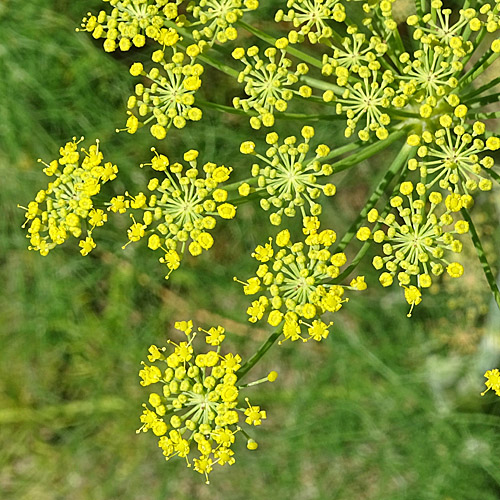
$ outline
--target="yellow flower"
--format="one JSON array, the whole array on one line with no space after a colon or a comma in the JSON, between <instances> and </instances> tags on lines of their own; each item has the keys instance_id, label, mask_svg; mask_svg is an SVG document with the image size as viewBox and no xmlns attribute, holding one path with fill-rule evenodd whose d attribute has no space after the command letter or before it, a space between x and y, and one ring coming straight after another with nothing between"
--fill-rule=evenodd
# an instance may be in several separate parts
<instances>
[{"instance_id":1,"label":"yellow flower","mask_svg":"<svg viewBox=\"0 0 500 500\"><path fill-rule=\"evenodd\" d=\"M296 136L289 136L280 141L277 132L268 133L265 141L273 147L267 149L264 155L255 150L255 145L251 140L241 143L240 151L244 154L252 154L252 163L251 174L256 180L261 196L260 205L262 209L270 212L269 220L274 225L281 225L283 216L293 217L300 213L303 218L310 216L318 216L322 211L322 207L318 200L322 194L329 197L335 195L336 189L334 184L321 182L320 179L331 175L333 171L331 165L324 162L323 158L328 154L329 148L325 145L319 145L314 154L310 154L310 141L315 135L314 127L304 126L301 131L304 142L298 142Z\"/></svg>"},{"instance_id":2,"label":"yellow flower","mask_svg":"<svg viewBox=\"0 0 500 500\"><path fill-rule=\"evenodd\" d=\"M86 256L96 246L92 236L94 229L103 225L108 219L103 210L94 208L93 197L99 193L103 184L115 178L118 171L117 167L110 162L103 164L103 155L99 148L99 140L88 149L81 148L82 154L78 151L78 145L83 139L78 140L74 139L59 150L60 156L59 160L53 160L48 164L38 160L45 165L44 173L52 179L47 188L38 192L34 200L24 207L26 221L25 225L29 223L27 238L31 241L28 249L39 251L43 256L58 245L63 243L71 236L79 238L86 229L87 237L79 243L81 255ZM123 207L119 206L119 199L113 206L114 211L121 211Z\"/></svg>"},{"instance_id":3,"label":"yellow flower","mask_svg":"<svg viewBox=\"0 0 500 500\"><path fill-rule=\"evenodd\" d=\"M301 334L301 325L308 327L309 337L318 340L327 336L329 325L317 320L310 325L308 321L317 319L326 312L336 313L348 299L344 298L345 286L331 283L340 273L339 267L346 263L346 256L342 253L331 254L330 247L335 241L335 231L325 230L319 232L310 230L304 242L292 243L288 229L281 231L276 238L278 248L274 250L272 237L265 245L258 245L252 255L260 264L255 275L246 282L237 280L243 285L246 294L260 294L258 300L253 301L247 312L250 322L260 321L266 314L269 325L277 326L284 320L283 332L286 339L307 341ZM364 277L358 276L351 281L352 289L362 290L366 288ZM310 221L314 227L319 229L315 221Z\"/></svg>"},{"instance_id":4,"label":"yellow flower","mask_svg":"<svg viewBox=\"0 0 500 500\"><path fill-rule=\"evenodd\" d=\"M207 477L215 465L232 465L235 461L232 447L236 436L240 434L240 415L248 425L260 425L267 413L258 406L251 406L249 400L245 398L248 408L241 408L240 393L246 386L239 386L236 373L241 367L241 358L238 354L229 353L224 356L220 355L220 347L223 342L225 329L220 326L212 327L207 330L198 329L206 334L205 340L207 344L218 347L203 354L195 354L194 343L197 332L193 333L193 321L180 321L175 323L175 328L186 334L187 340L178 344L169 340L168 345L173 347L173 352L167 353L167 348L150 347L148 358L152 365L144 365L139 373L142 387L156 384L161 385L162 391L151 393L148 398L148 404L143 404L143 412L140 418L141 426L137 432L146 432L150 430L158 437L158 444L167 460L177 455L186 458L186 464L190 466L190 454L198 452L201 456L193 457L194 469ZM277 377L276 372L271 372L266 378L247 384L253 386L268 381L274 381ZM162 369L156 364L163 365Z\"/></svg>"},{"instance_id":5,"label":"yellow flower","mask_svg":"<svg viewBox=\"0 0 500 500\"><path fill-rule=\"evenodd\" d=\"M81 248L80 253L84 256L88 255L96 246L95 242L91 236L87 236L86 240L82 240L78 243Z\"/></svg>"},{"instance_id":6,"label":"yellow flower","mask_svg":"<svg viewBox=\"0 0 500 500\"><path fill-rule=\"evenodd\" d=\"M213 247L214 240L210 232L216 225L216 215L229 220L235 216L236 206L226 202L228 192L220 187L221 183L229 179L231 168L207 162L199 170L198 165L199 152L193 149L186 152L183 156L184 161L189 163L187 168L180 163L171 163L165 155L160 155L153 149L155 155L149 164L155 171L164 173L163 179L155 177L149 180L148 186L149 194L140 193L136 196L127 195L131 202L123 198L115 199L112 205L113 210L125 210L127 206L140 212L136 216L138 221L140 213L143 223L136 222L129 228L128 235L130 241L138 241L148 233L148 247L154 250L162 250L163 256L158 260L167 265L168 271L166 278L179 267L182 256L186 250L193 256L198 256Z\"/></svg>"},{"instance_id":7,"label":"yellow flower","mask_svg":"<svg viewBox=\"0 0 500 500\"><path fill-rule=\"evenodd\" d=\"M443 204L443 198L440 192L429 192L421 182L414 186L412 182L405 182L400 187L400 193L405 197L393 196L389 205L397 209L400 220L392 213L383 218L377 211L369 213L370 222L386 225L387 229L374 231L372 237L375 242L382 245L384 257L377 256L373 261L374 268L383 271L378 279L384 287L390 286L397 275L399 283L405 290L405 297L413 307L421 302L421 288L429 288L432 284L431 275L440 276L446 268L451 277L460 277L463 273L463 266L455 262L450 264L445 257L445 251L460 253L463 244L453 235L466 233L468 229L467 221L457 221L453 228L448 227L454 223L452 213L459 210L463 203L462 195L455 193L448 195L445 201L446 210L438 216ZM424 201L427 196L428 202Z\"/></svg>"},{"instance_id":8,"label":"yellow flower","mask_svg":"<svg viewBox=\"0 0 500 500\"><path fill-rule=\"evenodd\" d=\"M235 217L236 211L236 207L233 205L229 203L225 203L223 204L218 206L217 210L219 215L223 218L226 219L232 219Z\"/></svg>"},{"instance_id":9,"label":"yellow flower","mask_svg":"<svg viewBox=\"0 0 500 500\"><path fill-rule=\"evenodd\" d=\"M247 424L256 426L261 424L263 419L267 418L266 412L260 409L260 406L251 406L248 402L247 398L248 407L245 411L246 418L245 421Z\"/></svg>"},{"instance_id":10,"label":"yellow flower","mask_svg":"<svg viewBox=\"0 0 500 500\"><path fill-rule=\"evenodd\" d=\"M500 396L500 371L497 369L487 370L484 375L487 379L485 383L487 387L485 391L481 393L482 396L491 389L495 392L497 396Z\"/></svg>"}]
</instances>

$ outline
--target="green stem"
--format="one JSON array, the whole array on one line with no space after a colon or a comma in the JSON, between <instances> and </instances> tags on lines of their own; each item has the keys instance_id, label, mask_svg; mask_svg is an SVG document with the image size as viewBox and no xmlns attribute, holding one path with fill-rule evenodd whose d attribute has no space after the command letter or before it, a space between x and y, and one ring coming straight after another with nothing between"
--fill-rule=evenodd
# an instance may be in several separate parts
<instances>
[{"instance_id":1,"label":"green stem","mask_svg":"<svg viewBox=\"0 0 500 500\"><path fill-rule=\"evenodd\" d=\"M366 241L356 255L349 266L332 282L339 283L349 276L357 266L367 252L371 244L371 241ZM392 193L391 198L397 192L401 179L403 178L405 173L405 168L400 173L397 181ZM387 204L383 211L380 215L381 218L385 218L389 212L391 208L390 204ZM380 223L377 223L372 231L376 231L380 227ZM415 155L415 150L408 153L408 157Z\"/></svg>"},{"instance_id":2,"label":"green stem","mask_svg":"<svg viewBox=\"0 0 500 500\"><path fill-rule=\"evenodd\" d=\"M238 206L255 200L259 200L266 197L268 195L266 190L264 189L260 189L253 192L246 196L242 196L232 199L234 198L228 198L228 202L234 205Z\"/></svg>"},{"instance_id":3,"label":"green stem","mask_svg":"<svg viewBox=\"0 0 500 500\"><path fill-rule=\"evenodd\" d=\"M483 93L497 85L500 84L500 77L497 77L486 84L482 86L470 93L464 96L462 96L461 100L466 104L468 100L473 98Z\"/></svg>"},{"instance_id":4,"label":"green stem","mask_svg":"<svg viewBox=\"0 0 500 500\"><path fill-rule=\"evenodd\" d=\"M344 119L343 117L335 114L315 114L311 115L299 113L288 113L278 113L274 115L276 119L317 121L318 120L340 120ZM228 106L208 101L198 99L196 103L202 107L212 108L225 113L250 116L257 116L257 113L253 111L245 111L242 109L237 109L231 106Z\"/></svg>"},{"instance_id":5,"label":"green stem","mask_svg":"<svg viewBox=\"0 0 500 500\"><path fill-rule=\"evenodd\" d=\"M228 106L213 102L197 99L196 102L199 106L214 109L221 112L226 113L248 116L249 112L242 109L237 109L231 106ZM256 114L255 112L251 114Z\"/></svg>"},{"instance_id":6,"label":"green stem","mask_svg":"<svg viewBox=\"0 0 500 500\"><path fill-rule=\"evenodd\" d=\"M496 93L494 94L490 94L486 96L482 97L479 96L470 100L467 104L472 105L477 104L476 109L481 106L484 106L491 103L495 103L499 101L500 101L500 93Z\"/></svg>"},{"instance_id":7,"label":"green stem","mask_svg":"<svg viewBox=\"0 0 500 500\"><path fill-rule=\"evenodd\" d=\"M267 340L263 343L255 354L245 363L242 366L237 373L239 380L250 371L250 370L263 356L271 347L282 334L282 327L271 334Z\"/></svg>"},{"instance_id":8,"label":"green stem","mask_svg":"<svg viewBox=\"0 0 500 500\"><path fill-rule=\"evenodd\" d=\"M407 132L404 128L389 135L387 139L380 141L380 140L370 145L365 147L358 153L350 156L332 164L334 174L335 173L340 172L353 166L387 148L393 143L406 135Z\"/></svg>"},{"instance_id":9,"label":"green stem","mask_svg":"<svg viewBox=\"0 0 500 500\"><path fill-rule=\"evenodd\" d=\"M474 80L488 68L500 55L500 53L494 53L491 49L486 52L466 74L461 78L459 82L459 86L463 86L469 84Z\"/></svg>"},{"instance_id":10,"label":"green stem","mask_svg":"<svg viewBox=\"0 0 500 500\"><path fill-rule=\"evenodd\" d=\"M469 224L469 231L482 267L483 271L495 300L500 309L500 291L488 261L482 245L470 215L467 209L462 209L461 211L464 218Z\"/></svg>"},{"instance_id":11,"label":"green stem","mask_svg":"<svg viewBox=\"0 0 500 500\"><path fill-rule=\"evenodd\" d=\"M490 177L492 177L496 182L500 183L500 175L494 171L490 169L486 171Z\"/></svg>"},{"instance_id":12,"label":"green stem","mask_svg":"<svg viewBox=\"0 0 500 500\"><path fill-rule=\"evenodd\" d=\"M495 119L500 118L500 111L496 111L498 112L482 113L471 113L473 114L469 115L475 119Z\"/></svg>"},{"instance_id":13,"label":"green stem","mask_svg":"<svg viewBox=\"0 0 500 500\"><path fill-rule=\"evenodd\" d=\"M239 188L241 184L245 183L245 182L251 186L257 184L257 178L255 177L251 177L238 181L234 182L230 184L224 186L223 189L229 192L233 191Z\"/></svg>"},{"instance_id":14,"label":"green stem","mask_svg":"<svg viewBox=\"0 0 500 500\"><path fill-rule=\"evenodd\" d=\"M205 62L213 67L230 76L237 79L240 72L225 64L213 57L205 54L201 54L196 57L201 61Z\"/></svg>"},{"instance_id":15,"label":"green stem","mask_svg":"<svg viewBox=\"0 0 500 500\"><path fill-rule=\"evenodd\" d=\"M474 54L475 51L481 43L487 33L485 27L483 26L478 33L476 37L473 42L474 48L470 53L465 56L462 60L462 62L464 68Z\"/></svg>"},{"instance_id":16,"label":"green stem","mask_svg":"<svg viewBox=\"0 0 500 500\"><path fill-rule=\"evenodd\" d=\"M397 67L401 72L403 69L401 62L400 64L399 58L400 54L406 52L401 36L398 29L397 27L394 33L394 37L396 44L397 51L396 49L395 54L397 57Z\"/></svg>"},{"instance_id":17,"label":"green stem","mask_svg":"<svg viewBox=\"0 0 500 500\"><path fill-rule=\"evenodd\" d=\"M322 90L331 90L340 95L345 91L345 89L334 84L313 78L306 75L301 77L301 81L317 89Z\"/></svg>"},{"instance_id":18,"label":"green stem","mask_svg":"<svg viewBox=\"0 0 500 500\"><path fill-rule=\"evenodd\" d=\"M360 224L366 217L368 213L377 203L394 177L404 166L408 160L414 156L417 148L405 144L394 160L389 168L377 185L357 218L352 224L335 249L334 253L342 252L353 238L359 228Z\"/></svg>"},{"instance_id":19,"label":"green stem","mask_svg":"<svg viewBox=\"0 0 500 500\"><path fill-rule=\"evenodd\" d=\"M333 114L316 114L310 115L298 113L280 113L274 116L277 120L281 118L291 120L313 120L311 121L324 120L331 121L344 120L344 116Z\"/></svg>"},{"instance_id":20,"label":"green stem","mask_svg":"<svg viewBox=\"0 0 500 500\"><path fill-rule=\"evenodd\" d=\"M321 61L293 47L289 46L286 48L287 52L301 60L314 66L321 69L323 65ZM241 26L244 29L273 46L275 45L277 39L258 29L242 21L238 21L237 25Z\"/></svg>"},{"instance_id":21,"label":"green stem","mask_svg":"<svg viewBox=\"0 0 500 500\"><path fill-rule=\"evenodd\" d=\"M418 16L421 17L423 16L422 3L420 0L415 0L415 5L416 11Z\"/></svg>"},{"instance_id":22,"label":"green stem","mask_svg":"<svg viewBox=\"0 0 500 500\"><path fill-rule=\"evenodd\" d=\"M334 281L333 279L333 283L339 283L349 276L352 272L357 266L367 252L372 242L368 241L363 244L363 245L354 258L351 263Z\"/></svg>"},{"instance_id":23,"label":"green stem","mask_svg":"<svg viewBox=\"0 0 500 500\"><path fill-rule=\"evenodd\" d=\"M355 141L357 142L350 143L331 151L328 155L323 158L322 157L322 161L327 161L335 158L349 152L353 150L359 149L363 145L363 141Z\"/></svg>"}]
</instances>

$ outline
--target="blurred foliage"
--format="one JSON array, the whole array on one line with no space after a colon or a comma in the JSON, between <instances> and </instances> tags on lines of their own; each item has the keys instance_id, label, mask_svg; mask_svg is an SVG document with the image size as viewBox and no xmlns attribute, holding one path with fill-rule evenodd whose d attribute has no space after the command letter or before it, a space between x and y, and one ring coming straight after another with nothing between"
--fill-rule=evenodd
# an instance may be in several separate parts
<instances>
[{"instance_id":1,"label":"blurred foliage","mask_svg":"<svg viewBox=\"0 0 500 500\"><path fill-rule=\"evenodd\" d=\"M147 132L132 137L113 132L124 123L124 103L133 84L126 68L135 55L112 58L88 35L74 31L84 13L102 6L100 1L6 0L0 6L0 161L2 217L0 221L0 340L0 489L2 499L190 499L194 498L275 499L492 500L500 497L499 404L491 394L481 398L483 367L470 355L491 328L489 297L472 249L467 250L470 271L465 292L443 289L408 321L399 292L386 291L382 300L376 283L344 309L329 340L319 345L286 345L274 349L252 373L255 378L273 368L281 374L277 382L256 388L253 399L267 409L268 419L256 435L261 445L256 453L237 448L237 464L212 473L210 487L180 460L165 463L151 435L135 435L145 391L139 387L137 372L149 344L165 342L173 321L190 317L206 327L221 322L234 334L232 341L242 353L251 354L266 337L266 331L245 322L246 299L231 277L251 275L253 263L243 257L259 242L265 215L245 206L237 223L220 224L211 255L187 262L166 284L154 254L138 245L121 252L126 221L117 221L113 232L94 255L81 259L75 246L58 249L47 258L28 252L22 229L23 213L15 205L28 203L44 177L35 158L53 159L59 146L72 135L101 138L105 156L120 165L122 182L132 191L144 189L147 175L135 166L148 159L151 142ZM208 111L203 122L170 134L162 149L175 156L196 145L206 158L235 165L234 145L247 137L247 124ZM373 183L373 171L384 169L384 158L359 167L355 176L344 174L329 219L339 234L355 216ZM235 92L215 75L210 91L227 101ZM499 231L486 225L484 231L493 250ZM277 2L265 4L270 19ZM335 129L324 130L324 140L337 134ZM473 383L464 382L464 375L470 372Z\"/></svg>"}]
</instances>

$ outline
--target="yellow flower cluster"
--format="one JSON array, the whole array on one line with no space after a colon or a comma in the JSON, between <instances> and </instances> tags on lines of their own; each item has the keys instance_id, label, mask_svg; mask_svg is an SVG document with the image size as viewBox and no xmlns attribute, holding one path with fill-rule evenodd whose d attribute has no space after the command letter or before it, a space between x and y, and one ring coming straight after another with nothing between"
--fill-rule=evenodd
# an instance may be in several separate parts
<instances>
[{"instance_id":1,"label":"yellow flower cluster","mask_svg":"<svg viewBox=\"0 0 500 500\"><path fill-rule=\"evenodd\" d=\"M364 33L360 33L354 24L348 28L348 36L341 39L338 45L333 47L333 53L330 55L324 53L322 63L322 75L329 76L334 74L337 67L342 67L355 72L359 71L361 65L367 65L371 62L375 61L386 53L388 47L379 36L374 35L368 38Z\"/></svg>"},{"instance_id":2,"label":"yellow flower cluster","mask_svg":"<svg viewBox=\"0 0 500 500\"><path fill-rule=\"evenodd\" d=\"M161 140L165 138L168 130L173 126L177 128L184 128L187 120L198 121L202 118L202 110L194 106L195 99L194 95L201 85L201 76L204 70L202 65L194 62L201 50L197 44L188 46L185 54L175 47L179 36L174 29L164 30L164 42L169 44L173 52L170 60L165 60L165 50L158 50L153 53L152 58L160 67L155 66L149 72L145 71L142 63L134 63L129 70L133 76L145 77L152 82L149 87L145 87L143 83L138 83L135 87L135 95L130 96L128 101L129 115L125 129L132 134L136 132L138 127L151 123L150 132L156 139Z\"/></svg>"},{"instance_id":3,"label":"yellow flower cluster","mask_svg":"<svg viewBox=\"0 0 500 500\"><path fill-rule=\"evenodd\" d=\"M234 25L247 12L257 9L259 5L258 0L200 0L196 2L186 2L186 0L102 0L114 7L109 14L102 10L96 16L89 12L82 22L83 30L90 32L94 38L99 39L104 38L104 48L108 53L116 50L127 51L133 47L144 47L148 38L163 44L162 33L169 22L173 23L179 27L188 28L192 37L197 41L203 38L211 46L216 42L223 43L237 38L237 31Z\"/></svg>"},{"instance_id":4,"label":"yellow flower cluster","mask_svg":"<svg viewBox=\"0 0 500 500\"><path fill-rule=\"evenodd\" d=\"M380 276L379 281L384 287L391 286L397 273L399 285L404 288L406 301L413 307L421 302L421 289L431 287L433 280L431 276L439 276L446 270L451 277L456 278L462 276L464 270L462 265L455 261L449 262L444 255L447 250L456 253L462 252L462 243L453 236L467 233L470 225L464 220L454 221L452 213L460 211L461 207L469 207L472 202L471 196L454 193L447 196L444 201L445 209L441 216L437 214L443 204L443 196L438 192L428 192L423 184L419 183L415 186L409 180L400 185L399 190L402 196L396 195L391 198L390 206L397 209L399 218L393 212L382 218L375 208L368 213L368 222L386 225L386 230L376 228L375 232L363 225L357 232L357 238L362 241L372 240L383 247L384 257L376 256L373 260L373 266L378 270L385 269Z\"/></svg>"},{"instance_id":5,"label":"yellow flower cluster","mask_svg":"<svg viewBox=\"0 0 500 500\"><path fill-rule=\"evenodd\" d=\"M192 2L188 5L186 10L193 15L194 20L190 22L190 28L194 28L192 34L195 40L206 38L208 43L212 44L216 41L220 43L235 40L238 34L234 24L243 17L244 12L252 11L257 9L259 5L259 0L200 0L197 2Z\"/></svg>"},{"instance_id":6,"label":"yellow flower cluster","mask_svg":"<svg viewBox=\"0 0 500 500\"><path fill-rule=\"evenodd\" d=\"M332 323L325 323L319 318L326 312L334 313L339 310L348 299L344 297L345 289L365 290L366 285L362 276L355 277L348 286L333 284L333 280L339 276L341 267L348 261L344 253L332 253L330 248L336 239L336 233L332 230L319 231L319 220L315 217L307 217L304 221L304 232L307 236L304 242L292 243L289 230L280 231L275 239L276 249L272 238L264 245L258 245L252 256L260 263L255 276L243 282L245 295L260 294L258 299L253 301L247 312L250 322L256 322L266 316L270 325L277 326L283 322L283 334L285 339L306 341L312 339L319 341L327 337ZM307 327L307 337L302 336L302 326Z\"/></svg>"},{"instance_id":7,"label":"yellow flower cluster","mask_svg":"<svg viewBox=\"0 0 500 500\"><path fill-rule=\"evenodd\" d=\"M50 177L54 177L53 181L48 184L47 188L38 192L34 200L29 203L25 213L26 221L25 225L29 223L28 236L30 243L29 249L37 251L42 255L47 255L50 250L63 243L71 236L79 239L86 228L86 238L80 241L81 253L85 257L96 245L92 237L93 228L101 226L107 221L107 216L104 211L94 206L94 202L92 198L100 192L101 185L115 178L118 171L116 166L109 162L102 164L103 156L99 148L99 142L91 146L88 151L82 148L83 156L78 150L79 141L75 138L60 149L60 158L45 164L44 173Z\"/></svg>"},{"instance_id":8,"label":"yellow flower cluster","mask_svg":"<svg viewBox=\"0 0 500 500\"><path fill-rule=\"evenodd\" d=\"M376 24L379 31L384 35L384 39L389 40L394 37L394 33L397 31L398 23L395 21L392 8L393 4L397 0L368 0L362 4L362 8L366 16L363 20L363 24L373 31ZM347 0L348 2L353 0Z\"/></svg>"},{"instance_id":9,"label":"yellow flower cluster","mask_svg":"<svg viewBox=\"0 0 500 500\"><path fill-rule=\"evenodd\" d=\"M137 432L152 430L159 439L158 444L167 460L177 456L186 460L187 466L191 468L190 454L200 454L193 461L195 471L205 475L208 484L208 476L215 465L232 465L235 461L232 446L238 433L249 435L238 426L242 419L248 425L259 426L266 417L266 412L259 407L251 405L247 397L242 403L240 393L243 387L239 385L237 373L241 366L241 356L231 353L223 355L219 352L225 336L225 329L219 326L204 330L206 343L214 348L204 353L196 354L192 344L198 332L193 333L193 321L175 322L175 328L185 334L187 340L178 343L167 341L174 351L167 355L167 349L152 345L149 349L148 359L151 364L144 364L139 373L142 386L159 385L157 392L152 392L140 418L142 425ZM266 378L247 385L276 380L277 372L271 372ZM257 448L257 443L248 437L247 448L253 450Z\"/></svg>"},{"instance_id":10,"label":"yellow flower cluster","mask_svg":"<svg viewBox=\"0 0 500 500\"><path fill-rule=\"evenodd\" d=\"M425 131L420 134L413 134L408 137L408 143L418 147L417 154L420 160L414 159L410 160L408 166L410 170L419 169L421 178L428 189L436 184L442 189L469 194L474 193L478 188L482 191L488 191L492 189L492 180L481 174L494 168L494 158L488 155L479 157L486 150L495 151L500 148L500 138L493 136L483 139L486 127L483 122L477 121L468 126L461 117L458 124L454 125L457 113L464 116L468 108L464 105L457 105L455 109L455 115L443 114L439 119L441 127L433 133Z\"/></svg>"},{"instance_id":11,"label":"yellow flower cluster","mask_svg":"<svg viewBox=\"0 0 500 500\"><path fill-rule=\"evenodd\" d=\"M323 94L323 102L335 104L337 115L345 114L347 121L345 136L350 137L361 123L362 127L358 132L359 138L364 141L368 141L373 133L381 140L387 138L388 134L387 126L391 123L391 119L386 110L391 106L391 100L396 93L393 85L395 78L393 71L388 69L382 72L382 67L378 57L386 52L388 46L378 37L374 36L367 40L365 36L357 34L357 27L353 26L350 30L353 42L344 39L343 49L336 49L332 57L324 57L322 72L325 76L335 77L335 82L342 93L337 94L331 89L325 90Z\"/></svg>"},{"instance_id":12,"label":"yellow flower cluster","mask_svg":"<svg viewBox=\"0 0 500 500\"><path fill-rule=\"evenodd\" d=\"M316 149L314 155L308 154L310 148L309 143L315 132L312 126L304 126L300 132L305 141L297 144L297 138L294 136L286 137L281 145L277 132L268 133L265 140L269 146L264 156L255 151L255 143L251 141L242 142L240 150L243 154L252 154L261 161L252 165L252 176L256 177L260 195L265 197L261 198L260 204L263 209L267 211L271 210L270 220L273 225L281 225L282 216L294 217L299 209L303 218L310 215L315 216L321 214L322 206L316 201L322 193L328 196L333 196L337 188L331 183L319 184L318 177L330 176L333 172L331 164L321 162L330 152L329 147L324 144L319 144ZM249 184L245 182L240 185L239 191L242 196L248 195L251 191Z\"/></svg>"},{"instance_id":13,"label":"yellow flower cluster","mask_svg":"<svg viewBox=\"0 0 500 500\"><path fill-rule=\"evenodd\" d=\"M422 16L412 15L407 19L407 24L413 28L413 37L420 47L412 53L404 52L399 55L399 61L403 66L400 74L397 79L400 83L398 94L392 103L397 107L404 107L408 102L420 105L420 113L423 118L428 118L432 115L435 107L439 111L442 98L466 82L458 77L476 47L473 36L486 28L489 32L498 29L498 25L493 26L484 16L489 8L477 10L470 8L460 10L456 21L452 22L452 10L442 8L442 2L434 0L433 13L426 13Z\"/></svg>"},{"instance_id":14,"label":"yellow flower cluster","mask_svg":"<svg viewBox=\"0 0 500 500\"><path fill-rule=\"evenodd\" d=\"M184 153L184 161L190 165L187 169L179 162L171 164L166 156L156 153L150 164L153 170L164 173L164 179L152 178L148 183L149 197L142 193L130 198L130 208L142 212L142 220L137 221L132 215L133 223L128 232L129 244L148 236L148 246L153 250L159 249L164 253L159 262L165 263L169 271L166 278L168 278L171 272L179 267L182 256L187 249L192 256L199 256L203 251L211 248L214 241L209 231L216 226L215 215L227 220L235 217L236 207L227 202L228 192L219 186L230 178L231 168L208 162L203 165L204 178L200 176L197 161L199 153L195 149Z\"/></svg>"},{"instance_id":15,"label":"yellow flower cluster","mask_svg":"<svg viewBox=\"0 0 500 500\"><path fill-rule=\"evenodd\" d=\"M288 37L291 43L299 43L303 41L305 36L313 44L329 39L333 36L334 31L328 22L332 20L339 22L343 22L346 18L345 6L338 0L287 0L287 6L288 10L286 13L281 9L275 14L275 22L287 21L292 23L294 27L299 29L290 31Z\"/></svg>"},{"instance_id":16,"label":"yellow flower cluster","mask_svg":"<svg viewBox=\"0 0 500 500\"><path fill-rule=\"evenodd\" d=\"M127 51L133 47L143 47L146 42L146 38L155 39L164 23L167 8L163 7L169 0L102 0L114 7L109 15L103 10L96 16L89 12L82 22L82 28L91 33L95 39L104 38L104 51L111 52L116 50Z\"/></svg>"},{"instance_id":17,"label":"yellow flower cluster","mask_svg":"<svg viewBox=\"0 0 500 500\"><path fill-rule=\"evenodd\" d=\"M487 387L485 391L481 393L482 396L485 395L491 388L497 396L500 396L500 371L497 369L487 370L484 375L487 379L485 383Z\"/></svg>"},{"instance_id":18,"label":"yellow flower cluster","mask_svg":"<svg viewBox=\"0 0 500 500\"><path fill-rule=\"evenodd\" d=\"M238 97L233 99L233 107L247 111L253 108L259 115L250 117L250 124L254 129L258 129L263 125L271 128L275 123L274 111L285 112L289 102L295 94L307 98L313 93L309 86L303 85L297 90L290 88L299 82L300 76L308 73L309 69L305 63L299 63L295 71L291 72L292 61L286 57L286 49L289 41L285 38L277 40L274 47L269 47L264 51L264 55L267 60L262 59L259 54L259 48L255 46L250 47L246 51L242 48L236 48L232 53L233 58L242 61L245 65L244 70L239 73L238 81L245 84L244 90L248 98L243 99Z\"/></svg>"}]
</instances>

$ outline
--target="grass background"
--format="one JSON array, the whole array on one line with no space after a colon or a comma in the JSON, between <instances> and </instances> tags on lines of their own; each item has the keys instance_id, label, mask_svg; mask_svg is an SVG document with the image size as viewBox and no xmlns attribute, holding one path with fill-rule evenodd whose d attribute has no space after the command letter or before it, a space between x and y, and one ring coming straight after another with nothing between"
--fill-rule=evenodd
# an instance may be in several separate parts
<instances>
[{"instance_id":1,"label":"grass background","mask_svg":"<svg viewBox=\"0 0 500 500\"><path fill-rule=\"evenodd\" d=\"M211 255L187 262L165 285L157 258L138 244L121 251L127 219L122 217L101 234L100 248L84 260L73 243L63 246L44 258L26 250L22 213L15 204L26 204L46 181L36 158L53 159L59 146L72 136L85 135L90 143L99 136L106 159L118 163L121 172L116 191L143 189L147 174L136 167L148 158L151 140L146 131L132 136L113 132L125 122L124 104L134 83L126 68L135 55L109 57L90 36L73 31L86 11L100 9L100 1L8 0L0 4L0 232L0 448L0 498L5 499L206 499L338 499L493 500L500 497L499 406L494 396L480 397L484 371L498 364L498 310L492 306L481 271L470 248L466 247L467 275L460 283L442 283L440 293L426 299L409 320L398 290L381 291L366 259L363 270L373 286L342 310L330 338L320 344L290 344L274 349L252 373L255 378L273 368L281 374L277 382L251 389L254 402L266 408L268 419L256 434L260 449L252 454L238 445L236 465L213 471L209 487L180 460L165 463L152 435L135 435L145 390L139 386L137 373L150 343L164 343L175 320L192 317L204 327L221 322L234 334L229 346L249 356L266 337L266 330L246 324L246 300L231 276L249 277L255 267L246 256L260 241L265 217L250 206L241 210L239 222L219 226ZM237 166L234 145L249 137L247 123L207 112L204 120L180 132L172 131L161 149L174 156L194 146L204 151L205 158ZM354 218L374 182L372 169L384 166L381 160L360 166L355 175L343 175L330 217L338 232ZM491 257L500 239L494 217L495 195L475 208ZM237 91L215 75L209 75L214 84L205 89L206 95L226 103ZM321 132L326 141L339 132L330 125ZM263 17L271 17L277 2L268 2Z\"/></svg>"}]
</instances>

